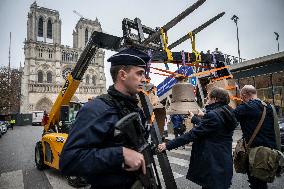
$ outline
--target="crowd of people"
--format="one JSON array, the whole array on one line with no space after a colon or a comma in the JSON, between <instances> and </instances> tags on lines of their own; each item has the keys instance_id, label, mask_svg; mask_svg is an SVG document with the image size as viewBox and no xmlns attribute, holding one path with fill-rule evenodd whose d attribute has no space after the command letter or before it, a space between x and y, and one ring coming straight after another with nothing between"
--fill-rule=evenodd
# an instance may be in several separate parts
<instances>
[{"instance_id":1,"label":"crowd of people","mask_svg":"<svg viewBox=\"0 0 284 189\"><path fill-rule=\"evenodd\" d=\"M140 116L142 125L145 125L146 120L142 110L140 109L136 95L143 87L145 80L145 68L150 58L146 53L132 48L127 48L107 59L111 64L110 72L115 85L110 86L106 94L98 97L86 103L79 111L73 126L70 132L61 154L59 163L61 172L66 175L79 176L86 178L87 182L91 184L92 188L108 189L109 188L123 189L138 188L143 188L137 173L146 173L145 160L142 154L124 145L115 139L114 132L115 124L122 118L132 112L137 112ZM248 142L261 116L263 109L262 101L257 98L255 87L247 85L242 88L240 93L243 103L239 105L236 109L232 109L229 105L230 99L228 92L220 88L214 88L209 92L207 100L206 112L202 113L200 110L198 115L188 112L188 116L196 126L186 133L182 123L183 117L180 115L172 115L171 120L173 123L175 138L165 143L158 145L157 150L161 152L174 149L192 142L192 148L189 168L186 178L206 189L227 189L231 186L233 177L232 138L235 129L240 122L245 141ZM276 141L274 133L272 107L269 103L266 107L267 111L262 127L252 143L251 147L262 146L276 149ZM262 189L267 188L267 182L258 179L250 175L248 170L248 180L251 188L258 189ZM146 138L148 132L147 128L142 128Z\"/></svg>"},{"instance_id":2,"label":"crowd of people","mask_svg":"<svg viewBox=\"0 0 284 189\"><path fill-rule=\"evenodd\" d=\"M248 143L261 117L263 109L262 101L257 98L256 89L251 85L245 85L241 90L241 98L243 102L235 109L233 109L228 105L230 101L229 95L226 90L219 88L213 88L208 95L206 110L205 114L194 115L190 112L192 123L198 125L188 132L166 143L159 144L159 152L166 150L171 150L189 143L193 142L188 172L186 178L197 184L201 185L203 189L210 188L216 188L225 189L230 188L233 174L232 139L233 134L238 122L240 123L244 139ZM277 149L276 144L276 140L274 128L274 117L271 104L267 104L267 109L263 124L258 134L252 142L251 147L256 147L261 146L268 147L272 149ZM251 175L249 168L247 171L249 186L254 189L265 189L268 187L266 182Z\"/></svg>"}]
</instances>

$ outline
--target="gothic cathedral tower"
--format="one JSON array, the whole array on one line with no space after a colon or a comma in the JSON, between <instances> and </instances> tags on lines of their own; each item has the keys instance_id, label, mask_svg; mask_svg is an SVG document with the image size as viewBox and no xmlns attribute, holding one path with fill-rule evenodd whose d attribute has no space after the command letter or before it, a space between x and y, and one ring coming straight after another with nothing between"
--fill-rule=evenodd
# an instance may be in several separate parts
<instances>
[{"instance_id":1,"label":"gothic cathedral tower","mask_svg":"<svg viewBox=\"0 0 284 189\"><path fill-rule=\"evenodd\" d=\"M24 46L25 62L22 76L21 89L21 113L29 113L33 111L42 110L50 111L50 110L60 91L67 75L74 67L90 36L93 31L102 31L101 26L97 18L95 21L82 18L79 20L73 32L73 47L66 46L61 44L61 21L58 11L38 6L35 1L30 7L30 12L28 13L27 30L27 38L25 39ZM95 56L90 65L80 85L72 99L74 101L86 102L90 98L94 97L105 92L106 90L106 81L104 71L104 51L100 49Z\"/></svg>"}]
</instances>

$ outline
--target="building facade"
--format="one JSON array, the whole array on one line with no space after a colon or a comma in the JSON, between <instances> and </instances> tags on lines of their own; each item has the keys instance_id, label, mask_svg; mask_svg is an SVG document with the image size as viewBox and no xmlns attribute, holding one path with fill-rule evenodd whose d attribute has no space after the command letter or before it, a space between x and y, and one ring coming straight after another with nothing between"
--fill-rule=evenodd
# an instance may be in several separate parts
<instances>
[{"instance_id":1,"label":"building facade","mask_svg":"<svg viewBox=\"0 0 284 189\"><path fill-rule=\"evenodd\" d=\"M245 85L253 85L257 90L257 94L260 99L272 104L275 106L279 116L283 118L284 116L284 51L264 56L249 60L244 62L240 64L235 64L231 66L231 71L235 78L238 82L240 89Z\"/></svg>"},{"instance_id":2,"label":"building facade","mask_svg":"<svg viewBox=\"0 0 284 189\"><path fill-rule=\"evenodd\" d=\"M24 46L25 62L22 74L21 85L21 105L20 109L21 113L29 113L36 110L43 110L50 111L51 108L61 90L62 86L65 82L66 77L74 67L89 38L93 31L102 31L101 25L97 19L95 21L82 18L78 21L73 32L73 48L61 44L61 21L58 11L38 6L35 1L30 7L27 23L27 38L25 39ZM105 54L103 50L99 49L84 75L83 79L72 99L72 101L78 101L85 102L90 98L91 98L106 92L106 80L104 70L104 60Z\"/></svg>"}]
</instances>

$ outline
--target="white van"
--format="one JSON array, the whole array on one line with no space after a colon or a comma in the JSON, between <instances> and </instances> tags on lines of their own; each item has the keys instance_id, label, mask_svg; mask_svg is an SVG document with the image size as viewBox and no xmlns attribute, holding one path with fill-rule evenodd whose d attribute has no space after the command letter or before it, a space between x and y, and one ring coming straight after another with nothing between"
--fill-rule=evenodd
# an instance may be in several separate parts
<instances>
[{"instance_id":1,"label":"white van","mask_svg":"<svg viewBox=\"0 0 284 189\"><path fill-rule=\"evenodd\" d=\"M44 115L44 111L33 111L32 114L32 125L41 125L42 120Z\"/></svg>"}]
</instances>

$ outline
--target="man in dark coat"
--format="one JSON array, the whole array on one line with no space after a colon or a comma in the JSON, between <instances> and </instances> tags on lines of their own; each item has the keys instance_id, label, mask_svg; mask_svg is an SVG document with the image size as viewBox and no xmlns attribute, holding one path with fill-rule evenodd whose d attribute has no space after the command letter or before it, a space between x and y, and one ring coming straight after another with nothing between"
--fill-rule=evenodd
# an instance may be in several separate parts
<instances>
[{"instance_id":1,"label":"man in dark coat","mask_svg":"<svg viewBox=\"0 0 284 189\"><path fill-rule=\"evenodd\" d=\"M243 134L243 137L247 143L250 139L260 120L264 107L261 101L257 97L257 92L255 88L251 85L245 85L241 90L240 94L242 99L244 103L240 104L234 111L237 119L240 123ZM273 109L272 111L271 105L267 105L266 115L264 121L260 130L254 139L250 147L254 147L263 146L275 149L277 148L276 144L274 126ZM267 189L267 182L261 180L251 176L248 171L248 180L250 184L250 188L257 189Z\"/></svg>"},{"instance_id":2,"label":"man in dark coat","mask_svg":"<svg viewBox=\"0 0 284 189\"><path fill-rule=\"evenodd\" d=\"M213 88L209 94L209 98L207 102L206 111L205 115L200 119L191 113L192 119L192 123L197 124L193 129L181 136L167 143L163 143L158 146L159 151L167 150L171 150L188 143L193 142L188 172L186 178L197 184L202 186L205 189L227 189L230 187L233 173L232 150L232 140L233 132L237 124L237 122L234 116L232 108L228 104L230 100L228 92L226 90L219 88Z\"/></svg>"},{"instance_id":3,"label":"man in dark coat","mask_svg":"<svg viewBox=\"0 0 284 189\"><path fill-rule=\"evenodd\" d=\"M128 48L114 55L107 60L112 63L110 70L114 85L109 87L108 94L103 95L98 97L93 100L89 101L82 107L78 113L73 126L70 132L61 154L59 163L61 172L66 175L81 176L86 178L87 182L91 184L92 188L107 189L129 189L137 180L137 172L140 171L146 172L144 158L142 154L125 147L120 143L115 142L114 135L114 127L117 121L126 115L132 112L139 112L142 122L146 122L141 109L137 106L138 102L136 95L143 86L145 79L145 66L150 59L147 54L138 50L132 48Z\"/></svg>"},{"instance_id":4,"label":"man in dark coat","mask_svg":"<svg viewBox=\"0 0 284 189\"><path fill-rule=\"evenodd\" d=\"M181 135L185 132L186 129L184 125L183 126L184 119L183 115L178 114L174 114L170 116L171 120L173 124L173 127L175 138Z\"/></svg>"}]
</instances>

